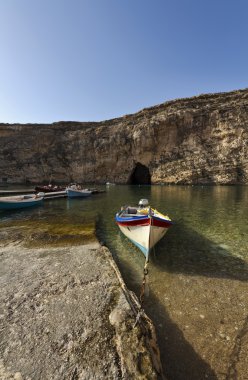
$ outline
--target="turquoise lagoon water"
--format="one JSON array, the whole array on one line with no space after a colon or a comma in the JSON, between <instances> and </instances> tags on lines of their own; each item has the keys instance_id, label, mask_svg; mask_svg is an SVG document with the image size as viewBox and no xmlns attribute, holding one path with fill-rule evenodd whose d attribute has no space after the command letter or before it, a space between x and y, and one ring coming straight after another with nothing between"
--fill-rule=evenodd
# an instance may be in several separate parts
<instances>
[{"instance_id":1,"label":"turquoise lagoon water","mask_svg":"<svg viewBox=\"0 0 248 380\"><path fill-rule=\"evenodd\" d=\"M152 253L149 268L149 281L150 295L145 302L145 309L155 323L161 350L162 360L166 361L169 357L177 358L177 363L164 364L168 378L175 379L200 379L206 377L216 379L222 377L217 375L219 364L213 359L203 343L198 334L195 328L189 334L182 332L184 319L180 319L180 312L172 297L178 297L178 303L182 303L185 296L185 284L190 283L191 306L182 312L188 313L187 320L193 322L191 315L192 305L200 302L203 293L208 294L208 288L223 287L228 280L244 284L248 279L248 187L226 186L121 186L117 185L106 188L106 193L95 195L87 199L59 199L44 202L44 206L0 215L1 228L10 223L19 223L23 221L37 221L48 225L56 223L82 227L88 224L96 223L98 237L110 248L129 288L139 294L145 257L138 249L122 235L115 223L115 214L123 204L136 205L140 198L148 198L152 206L169 215L174 223L163 239L159 242ZM209 311L211 320L212 335L214 334L216 313L213 317ZM215 352L222 351L222 343L216 344ZM211 304L213 290L207 301ZM181 342L179 346L173 343L176 339ZM203 328L208 330L208 324ZM186 374L189 367L191 372ZM178 353L178 346L182 353ZM170 335L173 329L173 337Z\"/></svg>"}]
</instances>

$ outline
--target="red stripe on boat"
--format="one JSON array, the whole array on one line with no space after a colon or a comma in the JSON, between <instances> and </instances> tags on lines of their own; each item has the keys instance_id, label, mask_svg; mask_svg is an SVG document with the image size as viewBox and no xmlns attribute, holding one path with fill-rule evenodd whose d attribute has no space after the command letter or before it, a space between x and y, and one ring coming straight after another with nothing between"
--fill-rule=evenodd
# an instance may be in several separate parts
<instances>
[{"instance_id":1,"label":"red stripe on boat","mask_svg":"<svg viewBox=\"0 0 248 380\"><path fill-rule=\"evenodd\" d=\"M124 220L120 222L119 220L117 223L118 225L123 226L132 226L149 225L150 223L150 219L148 218L146 219L138 220L138 219L126 221Z\"/></svg>"},{"instance_id":2,"label":"red stripe on boat","mask_svg":"<svg viewBox=\"0 0 248 380\"><path fill-rule=\"evenodd\" d=\"M142 226L152 224L153 226L165 228L169 228L172 224L170 221L159 219L155 219L145 218L147 219L138 220L138 219L126 221L123 218L123 221L118 221L117 224L123 226ZM152 223L151 221L152 219Z\"/></svg>"},{"instance_id":3,"label":"red stripe on boat","mask_svg":"<svg viewBox=\"0 0 248 380\"><path fill-rule=\"evenodd\" d=\"M173 224L169 221L160 219L152 219L152 223L150 223L154 226L159 227L168 228Z\"/></svg>"}]
</instances>

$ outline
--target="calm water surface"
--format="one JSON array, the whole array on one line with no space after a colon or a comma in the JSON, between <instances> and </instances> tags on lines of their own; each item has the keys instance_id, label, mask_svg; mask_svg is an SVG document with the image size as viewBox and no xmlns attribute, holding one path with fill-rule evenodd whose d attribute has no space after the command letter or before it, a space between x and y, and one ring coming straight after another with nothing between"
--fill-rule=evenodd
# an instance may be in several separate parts
<instances>
[{"instance_id":1,"label":"calm water surface","mask_svg":"<svg viewBox=\"0 0 248 380\"><path fill-rule=\"evenodd\" d=\"M64 222L74 224L98 221L98 234L116 253L120 261L127 259L131 267L138 265L143 265L143 257L139 250L120 234L114 220L115 214L123 204L131 204L136 205L140 198L148 198L151 205L160 211L169 215L175 224L155 249L155 256L159 261L166 253L180 249L180 253L184 252L186 254L198 247L199 239L203 245L200 250L211 247L218 247L233 256L248 260L248 254L247 250L248 244L248 187L199 187L177 186L110 186L105 193L96 195L86 199L61 199L45 201L43 207L9 212L0 214L0 219L2 226L8 221L33 220L46 220L47 223L56 221L60 223Z\"/></svg>"},{"instance_id":2,"label":"calm water surface","mask_svg":"<svg viewBox=\"0 0 248 380\"><path fill-rule=\"evenodd\" d=\"M202 379L208 372L208 378L223 378L218 374L218 364L205 347L207 336L201 338L195 326L191 328L183 325L186 319L189 326L193 319L191 310L199 311L195 304L201 302L203 287L207 298L206 304L212 302L214 288L223 286L228 281L235 281L244 285L248 280L248 187L233 187L149 186L108 186L106 193L95 195L87 199L58 199L44 202L44 206L0 215L1 227L3 228L11 223L21 223L25 221L33 221L50 225L58 224L81 228L81 224L96 224L98 237L110 248L121 270L123 276L129 288L139 294L144 262L144 255L122 235L115 223L115 214L123 204L136 205L140 198L148 198L152 206L169 215L174 224L152 252L149 267L149 281L150 295L146 301L145 309L154 321L158 332L163 361L172 356L182 363L167 366L166 373L170 379ZM209 329L209 336L213 336L217 328L215 319L218 313L213 314L214 302L208 316L212 322L207 324L205 316L204 325L205 330ZM190 284L190 306L181 308L177 305L188 297L185 288ZM176 338L181 342L181 353L173 346ZM222 352L226 348L217 342L215 352ZM194 368L188 364L188 360L196 363ZM206 292L208 287L213 289L211 295ZM179 316L183 309L184 319ZM190 366L190 374L185 373ZM169 335L173 329L173 336ZM177 297L177 301L172 300Z\"/></svg>"}]
</instances>

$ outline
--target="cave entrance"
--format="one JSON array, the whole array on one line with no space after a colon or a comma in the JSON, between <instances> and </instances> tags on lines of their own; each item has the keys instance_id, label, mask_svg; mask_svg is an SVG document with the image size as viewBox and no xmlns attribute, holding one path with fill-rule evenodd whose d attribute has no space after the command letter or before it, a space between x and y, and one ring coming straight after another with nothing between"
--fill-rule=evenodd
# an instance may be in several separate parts
<instances>
[{"instance_id":1,"label":"cave entrance","mask_svg":"<svg viewBox=\"0 0 248 380\"><path fill-rule=\"evenodd\" d=\"M150 185L151 183L151 176L148 167L138 162L135 167L134 169L133 169L128 181L128 184L135 185L139 185L137 184L144 185Z\"/></svg>"}]
</instances>

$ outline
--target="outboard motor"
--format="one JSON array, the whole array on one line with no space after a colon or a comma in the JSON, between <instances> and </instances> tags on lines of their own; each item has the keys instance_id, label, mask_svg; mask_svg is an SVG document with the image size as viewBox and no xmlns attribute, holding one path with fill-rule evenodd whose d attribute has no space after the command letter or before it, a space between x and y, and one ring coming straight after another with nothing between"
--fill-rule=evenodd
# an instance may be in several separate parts
<instances>
[{"instance_id":1,"label":"outboard motor","mask_svg":"<svg viewBox=\"0 0 248 380\"><path fill-rule=\"evenodd\" d=\"M141 199L138 204L140 208L147 207L149 206L149 201L146 199Z\"/></svg>"}]
</instances>

